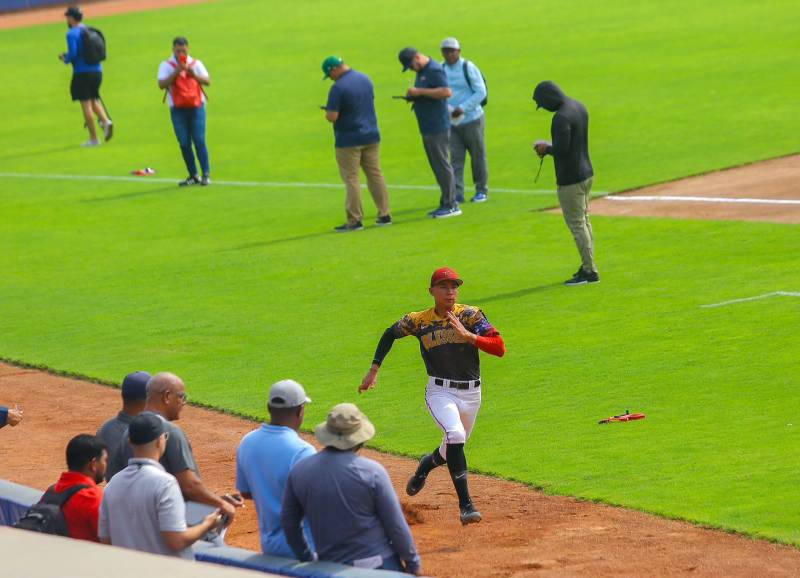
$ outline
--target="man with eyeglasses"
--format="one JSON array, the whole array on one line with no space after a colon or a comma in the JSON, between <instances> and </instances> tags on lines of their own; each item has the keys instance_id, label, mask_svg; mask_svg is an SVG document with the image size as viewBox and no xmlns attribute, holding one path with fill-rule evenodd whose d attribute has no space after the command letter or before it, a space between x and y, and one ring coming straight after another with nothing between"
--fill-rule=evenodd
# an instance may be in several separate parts
<instances>
[{"instance_id":1,"label":"man with eyeglasses","mask_svg":"<svg viewBox=\"0 0 800 578\"><path fill-rule=\"evenodd\" d=\"M451 161L455 179L456 202L464 202L465 185L464 178L466 155L469 151L475 193L470 201L474 203L485 202L488 198L488 167L484 134L485 130L485 117L483 106L487 101L487 89L482 73L473 62L462 58L460 44L456 38L451 37L443 39L441 50L444 60L443 67L453 95L448 99L448 108L451 118L451 125L449 145Z\"/></svg>"},{"instance_id":2,"label":"man with eyeglasses","mask_svg":"<svg viewBox=\"0 0 800 578\"><path fill-rule=\"evenodd\" d=\"M195 558L190 546L223 522L218 509L206 516L200 524L187 528L186 511L179 484L158 460L164 456L170 441L174 436L169 435L169 423L155 413L145 412L134 418L129 426L127 438L134 452L126 467L109 482L101 504L98 531L100 541L104 543L150 553L172 556L191 560Z\"/></svg>"},{"instance_id":3,"label":"man with eyeglasses","mask_svg":"<svg viewBox=\"0 0 800 578\"><path fill-rule=\"evenodd\" d=\"M174 423L178 419L188 399L185 383L173 373L163 372L155 375L147 382L147 399L144 413L153 413L164 419L168 438L165 450L159 461L167 472L175 476L185 499L209 505L219 509L231 521L235 515L235 508L243 505L243 501L237 496L226 495L222 497L216 495L207 488L200 477L198 467L193 455L192 447L181 428ZM125 468L132 455L132 450L125 435L114 451L109 469L109 479Z\"/></svg>"}]
</instances>

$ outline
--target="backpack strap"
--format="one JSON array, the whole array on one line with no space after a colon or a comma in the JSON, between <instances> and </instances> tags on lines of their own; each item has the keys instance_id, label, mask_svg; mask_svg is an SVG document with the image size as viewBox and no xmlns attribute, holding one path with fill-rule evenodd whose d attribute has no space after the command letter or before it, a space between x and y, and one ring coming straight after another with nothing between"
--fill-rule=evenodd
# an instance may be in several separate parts
<instances>
[{"instance_id":1,"label":"backpack strap","mask_svg":"<svg viewBox=\"0 0 800 578\"><path fill-rule=\"evenodd\" d=\"M91 486L85 484L77 484L60 493L55 491L55 485L49 487L39 502L43 503L55 505L62 509L71 498L80 491Z\"/></svg>"},{"instance_id":2,"label":"backpack strap","mask_svg":"<svg viewBox=\"0 0 800 578\"><path fill-rule=\"evenodd\" d=\"M463 63L463 74L467 83L468 86L472 92L475 92L468 74L468 67L469 61L465 59Z\"/></svg>"}]
</instances>

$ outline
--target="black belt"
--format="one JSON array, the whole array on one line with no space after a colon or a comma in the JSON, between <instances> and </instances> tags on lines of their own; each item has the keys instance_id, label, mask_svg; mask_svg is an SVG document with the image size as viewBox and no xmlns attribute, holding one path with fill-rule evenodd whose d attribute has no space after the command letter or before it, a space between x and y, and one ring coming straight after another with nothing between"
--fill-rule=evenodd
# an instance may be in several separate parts
<instances>
[{"instance_id":1,"label":"black belt","mask_svg":"<svg viewBox=\"0 0 800 578\"><path fill-rule=\"evenodd\" d=\"M448 387L457 389L461 390L465 390L470 389L474 382L474 387L476 388L480 387L480 380L470 381L460 381L446 380L438 378L434 378L433 380L436 385L444 387Z\"/></svg>"}]
</instances>

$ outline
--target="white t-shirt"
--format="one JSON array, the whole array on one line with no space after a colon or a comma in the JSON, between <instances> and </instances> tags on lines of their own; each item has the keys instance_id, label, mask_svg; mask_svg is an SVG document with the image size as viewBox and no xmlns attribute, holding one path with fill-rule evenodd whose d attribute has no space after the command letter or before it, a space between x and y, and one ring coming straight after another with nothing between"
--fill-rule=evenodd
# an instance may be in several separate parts
<instances>
[{"instance_id":1,"label":"white t-shirt","mask_svg":"<svg viewBox=\"0 0 800 578\"><path fill-rule=\"evenodd\" d=\"M171 62L177 66L178 63L174 55L167 60L163 61L159 66L157 79L160 81L165 79L172 75L176 68L169 63ZM209 76L207 70L201 60L193 60L192 57L187 55L188 61L192 63L191 67L196 75L201 76ZM167 99L170 107L174 106L171 90L168 90ZM202 94L202 102L205 103L206 99L205 94Z\"/></svg>"},{"instance_id":2,"label":"white t-shirt","mask_svg":"<svg viewBox=\"0 0 800 578\"><path fill-rule=\"evenodd\" d=\"M182 532L187 529L185 503L178 483L175 477L165 471L161 464L153 460L132 458L127 467L112 478L105 489L99 515L98 534L100 538L109 538L112 545L141 551L194 560L191 547L177 552L169 548L161 535L161 531Z\"/></svg>"}]
</instances>

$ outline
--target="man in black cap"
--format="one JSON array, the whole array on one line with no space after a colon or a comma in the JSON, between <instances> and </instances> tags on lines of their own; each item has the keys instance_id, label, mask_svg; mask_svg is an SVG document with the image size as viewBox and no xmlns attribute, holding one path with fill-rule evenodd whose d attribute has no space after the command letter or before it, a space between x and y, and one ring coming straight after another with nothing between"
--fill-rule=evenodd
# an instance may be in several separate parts
<instances>
[{"instance_id":1,"label":"man in black cap","mask_svg":"<svg viewBox=\"0 0 800 578\"><path fill-rule=\"evenodd\" d=\"M125 376L121 388L121 393L123 404L121 411L114 417L106 421L99 429L96 434L106 445L111 453L121 446L120 442L134 417L138 415L144 410L147 396L147 382L152 376L144 371L138 371Z\"/></svg>"},{"instance_id":2,"label":"man in black cap","mask_svg":"<svg viewBox=\"0 0 800 578\"><path fill-rule=\"evenodd\" d=\"M59 59L66 64L71 64L73 68L73 74L71 84L71 96L73 101L80 101L85 122L90 138L81 146L88 147L101 145L94 123L96 113L98 121L104 132L104 140L109 141L113 134L113 125L103 105L99 92L102 81L102 65L100 60L95 60L85 46L87 42L101 43L105 52L105 42L100 33L94 29L87 28L83 23L83 14L80 8L76 6L70 6L64 14L69 28L67 35L67 52L60 54Z\"/></svg>"},{"instance_id":3,"label":"man in black cap","mask_svg":"<svg viewBox=\"0 0 800 578\"><path fill-rule=\"evenodd\" d=\"M405 99L414 102L413 109L416 115L426 154L441 191L439 207L428 214L434 218L445 218L462 215L461 211L455 198L455 178L449 155L450 119L446 100L452 95L445 72L441 65L412 47L405 47L399 54L399 59L403 67L403 73L410 68L417 73L414 87L409 88Z\"/></svg>"},{"instance_id":4,"label":"man in black cap","mask_svg":"<svg viewBox=\"0 0 800 578\"><path fill-rule=\"evenodd\" d=\"M191 545L222 522L219 509L206 516L200 524L187 529L185 505L180 487L175 477L166 472L158 460L164 455L167 445L168 431L165 419L153 413L145 412L133 419L128 430L129 440L134 457L129 460L127 467L116 475L107 485L100 508L98 534L101 542L136 550L194 560Z\"/></svg>"},{"instance_id":5,"label":"man in black cap","mask_svg":"<svg viewBox=\"0 0 800 578\"><path fill-rule=\"evenodd\" d=\"M594 244L593 233L589 218L589 202L593 178L593 170L588 151L588 113L586 107L580 102L567 96L558 85L551 81L543 81L536 86L533 97L538 107L555 113L551 125L552 143L544 140L537 141L533 146L538 156L552 155L554 159L559 201L565 221L573 236L582 260L581 266L571 278L565 281L565 285L571 286L600 282L594 258Z\"/></svg>"}]
</instances>

